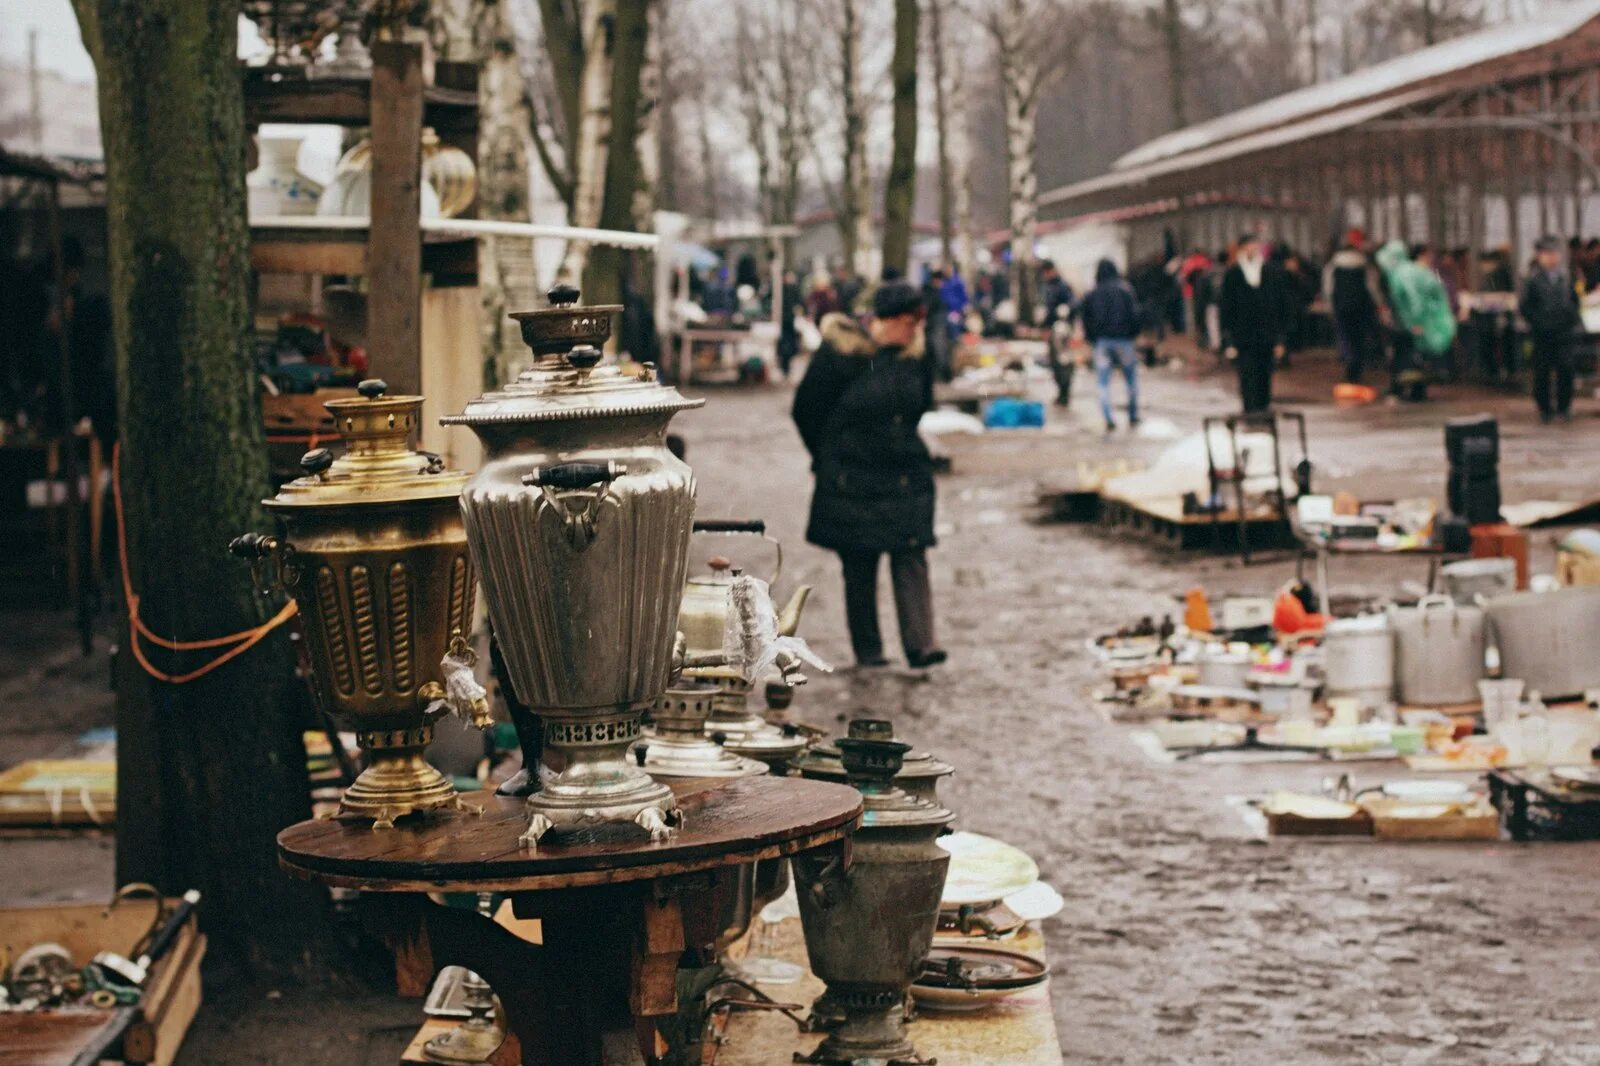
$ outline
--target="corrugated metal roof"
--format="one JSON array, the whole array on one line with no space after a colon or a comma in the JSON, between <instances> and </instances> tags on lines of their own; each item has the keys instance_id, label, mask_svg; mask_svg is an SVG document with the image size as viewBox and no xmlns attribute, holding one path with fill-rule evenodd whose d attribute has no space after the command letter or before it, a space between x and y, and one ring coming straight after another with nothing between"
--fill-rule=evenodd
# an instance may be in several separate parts
<instances>
[{"instance_id":1,"label":"corrugated metal roof","mask_svg":"<svg viewBox=\"0 0 1600 1066\"><path fill-rule=\"evenodd\" d=\"M1140 166L1113 172L1053 191L1040 197L1041 206L1063 201L1069 201L1094 193L1144 184L1166 174L1184 171L1346 130L1431 97L1434 90L1420 89L1313 117L1304 121L1267 129L1251 135L1233 139L1208 148Z\"/></svg>"},{"instance_id":2,"label":"corrugated metal roof","mask_svg":"<svg viewBox=\"0 0 1600 1066\"><path fill-rule=\"evenodd\" d=\"M1113 174L1194 153L1238 138L1390 94L1431 79L1552 44L1575 33L1600 14L1600 0L1573 0L1523 23L1498 25L1402 56L1334 80L1300 89L1243 109L1158 137L1123 155L1112 165Z\"/></svg>"}]
</instances>

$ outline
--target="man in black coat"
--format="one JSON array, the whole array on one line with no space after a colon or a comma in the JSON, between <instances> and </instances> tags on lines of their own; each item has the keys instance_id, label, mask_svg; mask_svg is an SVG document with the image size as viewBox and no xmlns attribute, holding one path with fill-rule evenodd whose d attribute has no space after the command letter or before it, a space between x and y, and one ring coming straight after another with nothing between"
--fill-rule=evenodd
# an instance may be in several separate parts
<instances>
[{"instance_id":1,"label":"man in black coat","mask_svg":"<svg viewBox=\"0 0 1600 1066\"><path fill-rule=\"evenodd\" d=\"M1573 279L1564 264L1560 242L1552 236L1544 236L1536 244L1536 268L1524 282L1519 302L1519 311L1529 327L1532 343L1533 394L1543 422L1548 423L1557 417L1569 422L1574 391L1573 338L1582 323Z\"/></svg>"},{"instance_id":2,"label":"man in black coat","mask_svg":"<svg viewBox=\"0 0 1600 1066\"><path fill-rule=\"evenodd\" d=\"M794 397L793 416L811 457L816 483L807 532L808 541L837 552L842 559L848 621L854 653L860 666L886 666L878 624L876 592L880 556L888 554L902 642L909 665L920 668L943 662L947 655L936 646L926 549L934 544L935 485L932 458L916 430L921 415L932 407L933 369L922 349L925 303L916 287L901 280L882 284L873 297L873 316L866 332L845 314L829 314L821 323L822 343Z\"/></svg>"},{"instance_id":3,"label":"man in black coat","mask_svg":"<svg viewBox=\"0 0 1600 1066\"><path fill-rule=\"evenodd\" d=\"M1288 294L1282 268L1266 259L1261 241L1253 234L1245 234L1238 242L1236 260L1224 275L1220 301L1220 315L1225 355L1236 361L1243 412L1247 414L1266 412L1271 406L1271 380L1276 360L1286 352L1288 325Z\"/></svg>"}]
</instances>

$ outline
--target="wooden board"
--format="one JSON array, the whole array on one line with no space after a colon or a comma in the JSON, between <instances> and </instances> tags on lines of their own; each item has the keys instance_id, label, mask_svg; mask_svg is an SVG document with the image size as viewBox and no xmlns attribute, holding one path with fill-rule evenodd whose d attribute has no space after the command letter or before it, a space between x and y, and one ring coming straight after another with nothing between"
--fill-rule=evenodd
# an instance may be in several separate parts
<instances>
[{"instance_id":1,"label":"wooden board","mask_svg":"<svg viewBox=\"0 0 1600 1066\"><path fill-rule=\"evenodd\" d=\"M73 1066L80 1062L95 1062L115 1044L129 1017L127 1012L88 1009L9 1013L0 1017L0 1066Z\"/></svg>"},{"instance_id":2,"label":"wooden board","mask_svg":"<svg viewBox=\"0 0 1600 1066\"><path fill-rule=\"evenodd\" d=\"M116 815L115 762L96 760L30 760L0 773L0 826L33 827L105 826L114 824Z\"/></svg>"},{"instance_id":3,"label":"wooden board","mask_svg":"<svg viewBox=\"0 0 1600 1066\"><path fill-rule=\"evenodd\" d=\"M404 819L391 829L375 830L362 822L306 821L282 831L278 838L280 862L292 873L330 884L379 891L541 891L655 878L800 852L840 839L859 821L861 794L847 786L801 779L763 776L724 782L686 781L673 785L685 815L685 825L672 840L652 844L637 827L625 824L552 836L536 850L517 845L528 818L523 800L484 793L471 794L466 801L484 806L483 816L447 813Z\"/></svg>"}]
</instances>

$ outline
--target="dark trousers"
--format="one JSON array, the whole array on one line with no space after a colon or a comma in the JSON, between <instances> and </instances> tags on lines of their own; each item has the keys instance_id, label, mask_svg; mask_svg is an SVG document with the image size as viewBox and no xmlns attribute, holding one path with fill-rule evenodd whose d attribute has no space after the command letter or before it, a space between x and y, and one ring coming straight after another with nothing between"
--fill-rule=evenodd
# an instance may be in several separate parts
<instances>
[{"instance_id":1,"label":"dark trousers","mask_svg":"<svg viewBox=\"0 0 1600 1066\"><path fill-rule=\"evenodd\" d=\"M1359 385L1367 361L1372 330L1371 325L1366 319L1354 318L1347 320L1336 317L1334 321L1338 354L1344 370L1344 382Z\"/></svg>"},{"instance_id":2,"label":"dark trousers","mask_svg":"<svg viewBox=\"0 0 1600 1066\"><path fill-rule=\"evenodd\" d=\"M1563 335L1533 333L1532 338L1532 352L1533 396L1542 416L1564 415L1569 412L1573 401L1575 372L1570 338Z\"/></svg>"},{"instance_id":3,"label":"dark trousers","mask_svg":"<svg viewBox=\"0 0 1600 1066\"><path fill-rule=\"evenodd\" d=\"M1240 346L1238 350L1237 367L1240 383L1240 393L1243 411L1247 414L1267 411L1271 405L1273 354L1271 345Z\"/></svg>"},{"instance_id":4,"label":"dark trousers","mask_svg":"<svg viewBox=\"0 0 1600 1066\"><path fill-rule=\"evenodd\" d=\"M902 643L908 656L916 656L936 648L929 572L924 549L889 552L892 586ZM847 615L853 650L858 661L881 659L883 654L877 611L877 578L881 553L873 551L840 552L843 568Z\"/></svg>"}]
</instances>

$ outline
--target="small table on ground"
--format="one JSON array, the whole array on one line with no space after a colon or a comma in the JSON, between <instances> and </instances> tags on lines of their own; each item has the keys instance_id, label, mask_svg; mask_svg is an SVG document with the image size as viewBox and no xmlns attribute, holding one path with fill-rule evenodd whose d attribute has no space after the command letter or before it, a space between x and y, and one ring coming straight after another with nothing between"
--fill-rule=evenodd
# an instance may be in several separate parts
<instances>
[{"instance_id":1,"label":"small table on ground","mask_svg":"<svg viewBox=\"0 0 1600 1066\"><path fill-rule=\"evenodd\" d=\"M533 850L517 846L527 818L522 800L479 793L466 798L485 807L483 816L437 816L401 822L394 829L375 831L363 824L310 820L285 829L278 838L280 864L297 877L370 892L374 915L395 951L401 994L421 995L442 965L459 964L479 973L499 995L525 1064L584 1066L639 1064L667 1050L659 1023L677 1013L677 969L685 952L709 951L719 935L742 865L831 845L845 847L862 811L860 794L847 786L792 778L756 777L726 781L674 782L685 817L684 828L669 842L651 843L629 825L571 834ZM531 944L477 913L433 904L426 893L510 893L517 917L542 920L542 944Z\"/></svg>"}]
</instances>

